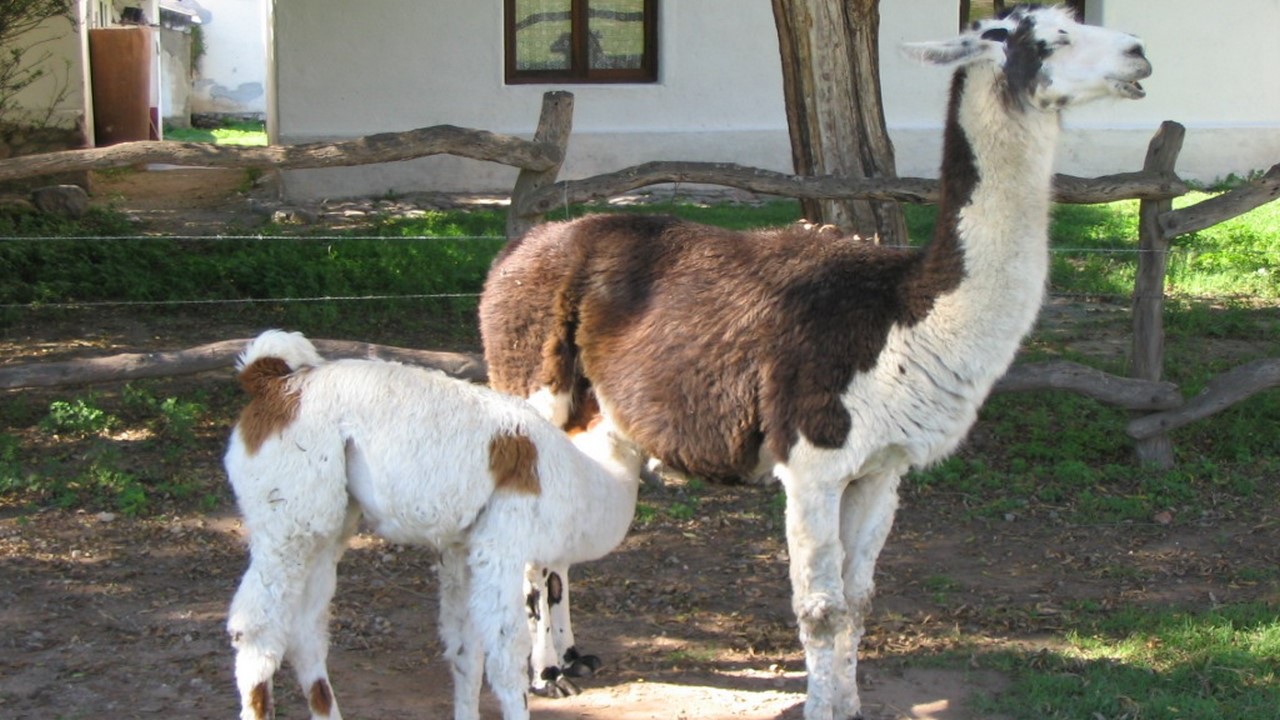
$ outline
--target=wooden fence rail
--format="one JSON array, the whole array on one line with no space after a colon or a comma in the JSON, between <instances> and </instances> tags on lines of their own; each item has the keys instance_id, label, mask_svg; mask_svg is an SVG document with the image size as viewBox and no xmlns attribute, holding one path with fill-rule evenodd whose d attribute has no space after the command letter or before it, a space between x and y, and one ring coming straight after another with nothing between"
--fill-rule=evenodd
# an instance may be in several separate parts
<instances>
[{"instance_id":1,"label":"wooden fence rail","mask_svg":"<svg viewBox=\"0 0 1280 720\"><path fill-rule=\"evenodd\" d=\"M157 162L185 165L295 169L379 163L444 153L519 167L507 219L507 237L516 237L557 207L612 196L655 184L686 183L719 185L772 195L797 198L888 200L928 204L937 200L938 181L918 178L862 180L834 177L802 177L728 163L652 162L584 179L557 181L572 129L573 96L566 92L545 93L540 118L532 140L445 125L340 142L281 147L253 148L160 142L135 142L104 148L0 160L0 180L87 169ZM1206 228L1280 197L1280 163L1272 167L1263 177L1191 207L1172 210L1172 199L1189 191L1174 170L1185 132L1180 124L1165 121L1152 139L1142 171L1088 179L1058 175L1053 183L1057 202L1088 204L1126 199L1140 199L1138 271L1133 299L1133 366L1128 378L1064 361L1015 365L995 387L996 393L1067 389L1135 413L1127 429L1141 461L1161 466L1173 465L1173 453L1168 432L1280 384L1280 359L1262 359L1223 373L1188 403L1176 386L1162 379L1164 363L1163 301L1167 255L1174 237ZM176 352L135 354L56 363L0 366L0 388L33 387L185 374L228 366L245 340L230 340ZM410 350L319 339L319 348L335 356L393 358L439 368L454 375L479 382L486 378L482 359L473 355Z\"/></svg>"}]
</instances>

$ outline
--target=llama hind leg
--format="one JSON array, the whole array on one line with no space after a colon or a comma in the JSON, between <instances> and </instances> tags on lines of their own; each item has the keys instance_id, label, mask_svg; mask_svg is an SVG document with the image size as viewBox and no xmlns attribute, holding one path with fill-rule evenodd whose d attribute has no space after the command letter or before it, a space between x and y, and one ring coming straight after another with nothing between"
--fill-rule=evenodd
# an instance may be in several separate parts
<instances>
[{"instance_id":1,"label":"llama hind leg","mask_svg":"<svg viewBox=\"0 0 1280 720\"><path fill-rule=\"evenodd\" d=\"M886 473L857 479L847 487L841 498L841 540L844 547L843 575L845 598L849 609L850 621L845 631L837 637L836 654L836 690L835 709L837 718L861 718L861 704L857 684L857 654L865 629L865 620L870 611L874 589L874 574L876 562L890 532L898 503L897 491L899 476L895 473Z\"/></svg>"},{"instance_id":2,"label":"llama hind leg","mask_svg":"<svg viewBox=\"0 0 1280 720\"><path fill-rule=\"evenodd\" d=\"M504 720L529 720L527 669L530 648L527 624L522 617L522 573L525 563L512 553L496 550L490 542L474 543L467 562L470 578L468 610L476 632L484 647L484 669L492 691L498 699Z\"/></svg>"},{"instance_id":3,"label":"llama hind leg","mask_svg":"<svg viewBox=\"0 0 1280 720\"><path fill-rule=\"evenodd\" d=\"M227 627L235 651L235 676L241 702L240 720L265 720L274 717L272 680L287 651L291 606L287 603L289 590L279 584L283 580L274 572L276 563L269 563L262 558L254 557L231 604ZM280 598L282 588L286 597Z\"/></svg>"},{"instance_id":4,"label":"llama hind leg","mask_svg":"<svg viewBox=\"0 0 1280 720\"><path fill-rule=\"evenodd\" d=\"M450 665L454 686L454 720L479 720L479 700L483 677L483 648L472 621L469 607L470 583L466 549L459 547L442 548L439 566L439 591L440 595L439 632L444 648L444 654Z\"/></svg>"},{"instance_id":5,"label":"llama hind leg","mask_svg":"<svg viewBox=\"0 0 1280 720\"><path fill-rule=\"evenodd\" d=\"M308 703L312 720L342 720L327 672L327 658L329 647L329 607L336 588L338 563L345 549L347 541L354 532L360 515L358 507L350 505L340 534L318 548L310 565L311 569L295 613L289 644L288 659L293 666L297 680Z\"/></svg>"}]
</instances>

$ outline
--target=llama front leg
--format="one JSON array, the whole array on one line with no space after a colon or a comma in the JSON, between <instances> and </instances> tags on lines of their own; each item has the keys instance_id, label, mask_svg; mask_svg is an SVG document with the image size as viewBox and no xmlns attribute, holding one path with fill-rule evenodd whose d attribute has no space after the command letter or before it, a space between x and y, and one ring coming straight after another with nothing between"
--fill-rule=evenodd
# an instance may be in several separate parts
<instances>
[{"instance_id":1,"label":"llama front leg","mask_svg":"<svg viewBox=\"0 0 1280 720\"><path fill-rule=\"evenodd\" d=\"M444 647L444 655L450 664L454 687L454 720L479 720L479 699L483 677L483 648L474 626L468 607L470 588L469 571L467 565L467 551L465 547L442 548L439 566L439 590L440 596L439 631Z\"/></svg>"},{"instance_id":2,"label":"llama front leg","mask_svg":"<svg viewBox=\"0 0 1280 720\"><path fill-rule=\"evenodd\" d=\"M844 549L843 574L845 599L849 610L850 621L842 635L837 638L835 663L836 681L835 718L862 718L861 703L857 683L858 649L865 631L865 620L870 611L874 590L874 574L876 562L890 532L898 503L897 491L899 480L898 473L884 473L858 479L851 483L842 494L840 508L841 519L840 534Z\"/></svg>"},{"instance_id":3,"label":"llama front leg","mask_svg":"<svg viewBox=\"0 0 1280 720\"><path fill-rule=\"evenodd\" d=\"M808 677L804 720L833 720L836 695L835 658L836 638L848 632L849 616L841 578L842 550L839 539L840 483L821 483L814 478L791 472L790 468L780 467L774 471L782 481L786 492L786 529L793 597L792 602L805 652Z\"/></svg>"},{"instance_id":4,"label":"llama front leg","mask_svg":"<svg viewBox=\"0 0 1280 720\"><path fill-rule=\"evenodd\" d=\"M597 656L580 654L576 646L571 623L570 600L569 565L551 569L546 579L546 594L550 615L550 626L556 654L563 674L572 677L592 676L602 663Z\"/></svg>"},{"instance_id":5,"label":"llama front leg","mask_svg":"<svg viewBox=\"0 0 1280 720\"><path fill-rule=\"evenodd\" d=\"M526 567L524 586L528 629L531 641L531 652L529 660L530 686L532 693L543 697L560 698L578 694L580 689L562 674L560 668L560 658L553 629L552 610L548 597L548 578L552 571L545 567L531 564Z\"/></svg>"},{"instance_id":6,"label":"llama front leg","mask_svg":"<svg viewBox=\"0 0 1280 720\"><path fill-rule=\"evenodd\" d=\"M578 694L582 691L569 677L591 676L601 664L597 656L581 655L576 648L571 623L569 597L568 566L540 567L532 565L526 568L525 589L532 648L530 663L532 678L531 686L534 693L545 697L560 698Z\"/></svg>"}]
</instances>

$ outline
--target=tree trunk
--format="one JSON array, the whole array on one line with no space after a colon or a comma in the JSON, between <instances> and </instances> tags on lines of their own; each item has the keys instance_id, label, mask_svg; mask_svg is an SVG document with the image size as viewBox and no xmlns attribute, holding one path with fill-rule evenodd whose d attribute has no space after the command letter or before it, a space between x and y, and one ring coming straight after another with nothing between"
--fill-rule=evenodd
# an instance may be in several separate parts
<instances>
[{"instance_id":1,"label":"tree trunk","mask_svg":"<svg viewBox=\"0 0 1280 720\"><path fill-rule=\"evenodd\" d=\"M884 178L896 175L893 147L887 132L881 101L878 58L879 0L772 0L779 41L787 113L795 172L799 175L843 175L853 178ZM810 221L828 223L866 235L877 233L886 244L905 244L906 231L901 209L896 203L844 200L803 201L803 210Z\"/></svg>"}]
</instances>

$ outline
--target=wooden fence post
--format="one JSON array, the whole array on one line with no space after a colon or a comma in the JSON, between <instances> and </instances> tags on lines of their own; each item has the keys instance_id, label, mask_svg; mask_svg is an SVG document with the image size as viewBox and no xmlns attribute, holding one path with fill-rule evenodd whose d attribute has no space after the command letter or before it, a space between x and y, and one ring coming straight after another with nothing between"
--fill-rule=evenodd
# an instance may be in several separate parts
<instances>
[{"instance_id":1,"label":"wooden fence post","mask_svg":"<svg viewBox=\"0 0 1280 720\"><path fill-rule=\"evenodd\" d=\"M1165 281L1170 243L1159 222L1160 216L1173 208L1171 199L1145 200L1140 201L1139 220L1139 245L1138 266L1133 299L1133 332L1132 377L1153 382L1160 381L1163 373L1165 342L1163 323L1163 306ZM1172 173L1185 136L1185 128L1176 122L1165 121L1151 140L1144 164L1144 171ZM1136 454L1141 463L1166 468L1174 466L1173 446L1167 434L1162 433L1136 441Z\"/></svg>"},{"instance_id":2,"label":"wooden fence post","mask_svg":"<svg viewBox=\"0 0 1280 720\"><path fill-rule=\"evenodd\" d=\"M547 170L536 171L522 168L512 191L508 212L506 233L509 241L518 237L542 219L541 215L525 216L529 204L528 198L539 189L555 183L563 161L571 132L574 97L571 92L553 91L544 94L540 117L532 142L552 144L560 150L561 161Z\"/></svg>"}]
</instances>

